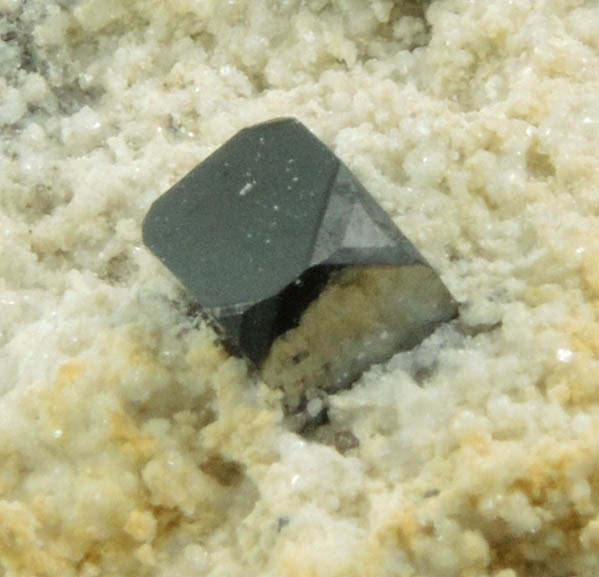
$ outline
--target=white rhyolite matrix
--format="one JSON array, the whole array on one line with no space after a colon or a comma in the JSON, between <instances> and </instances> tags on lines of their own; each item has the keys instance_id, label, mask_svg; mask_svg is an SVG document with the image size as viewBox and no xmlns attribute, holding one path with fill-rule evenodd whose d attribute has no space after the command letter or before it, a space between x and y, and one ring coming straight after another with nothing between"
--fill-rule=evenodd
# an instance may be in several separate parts
<instances>
[{"instance_id":1,"label":"white rhyolite matrix","mask_svg":"<svg viewBox=\"0 0 599 577\"><path fill-rule=\"evenodd\" d=\"M595 0L383 1L351 0L151 1L85 0L77 2L0 0L0 576L5 577L187 576L232 577L460 577L593 577L599 565L599 93L599 7ZM242 127L280 116L297 116L346 163L438 272L461 305L459 321L443 326L417 347L369 370L351 389L329 397L331 419L345 436L344 450L295 435L284 425L280 395L246 372L245 362L226 355L209 328L194 321L181 288L141 243L140 224L153 201ZM319 398L306 408L317 415Z\"/></svg>"}]
</instances>

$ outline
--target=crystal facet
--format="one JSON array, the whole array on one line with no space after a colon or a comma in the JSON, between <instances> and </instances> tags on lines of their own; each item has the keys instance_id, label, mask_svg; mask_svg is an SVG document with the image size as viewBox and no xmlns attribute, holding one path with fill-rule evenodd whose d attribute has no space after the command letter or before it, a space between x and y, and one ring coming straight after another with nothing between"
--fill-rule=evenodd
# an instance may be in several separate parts
<instances>
[{"instance_id":1,"label":"crystal facet","mask_svg":"<svg viewBox=\"0 0 599 577\"><path fill-rule=\"evenodd\" d=\"M458 307L440 278L351 172L324 144L295 119L279 119L243 129L155 201L143 223L144 243L178 278L208 316L230 350L251 360L269 385L284 389L287 409L295 412L319 391L333 392L349 384L371 365L417 344L440 324L454 317Z\"/></svg>"}]
</instances>

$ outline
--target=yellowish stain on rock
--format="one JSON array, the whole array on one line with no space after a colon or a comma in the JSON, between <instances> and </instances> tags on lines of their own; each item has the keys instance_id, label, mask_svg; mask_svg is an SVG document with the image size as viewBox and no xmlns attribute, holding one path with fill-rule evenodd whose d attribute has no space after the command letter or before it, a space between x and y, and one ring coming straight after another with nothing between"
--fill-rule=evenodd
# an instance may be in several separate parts
<instances>
[{"instance_id":1,"label":"yellowish stain on rock","mask_svg":"<svg viewBox=\"0 0 599 577\"><path fill-rule=\"evenodd\" d=\"M469 459L466 451L460 449L452 460L453 467L442 492L431 499L407 499L403 506L389 517L391 522L380 530L379 537L383 540L393 537L396 547L408 553L413 564L427 575L458 574L451 572L448 558L442 554L443 544L450 540L463 563L465 559L472 559L472 572L459 575L478 575L481 570L494 571L511 568L519 575L538 574L540 559L555 563L579 554L581 546L590 547L596 538L596 510L590 496L599 492L599 426L578 439L563 443L547 438L534 444L527 455L514 458L501 454L505 449L502 443L494 443L488 456L478 459ZM494 477L489 475L502 460L506 469ZM447 530L447 519L456 518L456 526ZM531 522L537 516L540 523Z\"/></svg>"},{"instance_id":2,"label":"yellowish stain on rock","mask_svg":"<svg viewBox=\"0 0 599 577\"><path fill-rule=\"evenodd\" d=\"M59 366L56 382L57 386L62 385L72 384L79 380L85 372L87 367L84 361L80 360L72 360Z\"/></svg>"},{"instance_id":3,"label":"yellowish stain on rock","mask_svg":"<svg viewBox=\"0 0 599 577\"><path fill-rule=\"evenodd\" d=\"M143 434L128 415L123 411L114 412L110 413L111 433L111 438L121 445L123 452L141 460L146 459L156 451L159 444L158 440L152 436Z\"/></svg>"},{"instance_id":4,"label":"yellowish stain on rock","mask_svg":"<svg viewBox=\"0 0 599 577\"><path fill-rule=\"evenodd\" d=\"M19 488L20 475L26 472L25 457L15 450L5 450L0 467L0 520L0 555L6 566L18 574L39 577L69 577L73 575L98 575L110 567L118 567L127 574L142 574L165 558L155 555L154 543L162 550L175 533L198 539L208 534L224 522L232 495L244 475L242 467L224 459L214 447L220 443L220 436L261 435L273 425L265 410L257 408L233 414L233 405L224 405L221 417L226 424L213 429L214 446L205 447L197 442L202 430L214 419L209 408L179 412L166 419L153 419L127 398L127 385L118 367L133 368L141 374L160 379L159 386L177 386L177 376L193 370L209 376L227 356L208 338L193 339L186 359L173 375L153 347L151 339L136 327L97 336L100 344L97 356L88 354L60 366L53 382L25 392L21 401L24 410L39 423L36 436L48 450L48 466L52 467L53 454L58 446L63 453L84 451L79 463L63 471L64 480L73 488L67 497L42 489L29 491ZM234 403L241 388L231 380L243 375L234 372L220 378L221 402ZM236 473L221 484L221 470ZM82 446L88 435L94 449L88 452ZM90 431L91 419L103 424ZM237 418L242 418L243 426L239 431L235 424ZM242 440L238 439L231 445L241 446ZM215 463L223 465L215 473Z\"/></svg>"},{"instance_id":5,"label":"yellowish stain on rock","mask_svg":"<svg viewBox=\"0 0 599 577\"><path fill-rule=\"evenodd\" d=\"M38 521L25 504L17 502L0 501L0 555L4 563L14 568L17 574L27 574L37 577L69 576L74 574L73 567L69 561L47 550L39 544L35 534L40 525Z\"/></svg>"},{"instance_id":6,"label":"yellowish stain on rock","mask_svg":"<svg viewBox=\"0 0 599 577\"><path fill-rule=\"evenodd\" d=\"M201 434L207 448L222 451L241 461L256 463L269 463L276 457L276 453L262 440L275 433L275 426L280 417L274 409L275 402L279 394L258 383L248 382L245 364L240 359L229 358L215 374L213 379L216 395L216 405L223 408L217 420L204 428ZM254 387L261 387L260 396L273 405L273 409L265 407L257 402L257 393Z\"/></svg>"}]
</instances>

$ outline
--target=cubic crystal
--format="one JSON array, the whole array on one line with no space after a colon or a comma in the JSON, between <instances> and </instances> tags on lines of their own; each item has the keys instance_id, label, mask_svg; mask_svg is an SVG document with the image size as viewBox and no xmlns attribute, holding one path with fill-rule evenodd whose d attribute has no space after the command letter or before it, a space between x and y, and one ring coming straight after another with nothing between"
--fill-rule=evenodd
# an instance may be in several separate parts
<instances>
[{"instance_id":1,"label":"cubic crystal","mask_svg":"<svg viewBox=\"0 0 599 577\"><path fill-rule=\"evenodd\" d=\"M243 129L154 202L143 223L144 243L179 279L216 328L229 350L250 360L268 385L284 389L286 410L294 413L324 392L333 392L349 385L372 364L384 361L397 352L414 346L457 313L457 305L440 278L351 172L328 148L296 119L279 119Z\"/></svg>"}]
</instances>

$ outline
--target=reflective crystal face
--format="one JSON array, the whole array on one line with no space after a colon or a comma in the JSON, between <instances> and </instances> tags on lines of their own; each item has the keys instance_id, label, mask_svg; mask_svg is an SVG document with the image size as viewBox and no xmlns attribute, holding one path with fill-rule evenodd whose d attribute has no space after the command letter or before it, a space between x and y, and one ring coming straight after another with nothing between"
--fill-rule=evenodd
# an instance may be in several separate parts
<instances>
[{"instance_id":1,"label":"reflective crystal face","mask_svg":"<svg viewBox=\"0 0 599 577\"><path fill-rule=\"evenodd\" d=\"M284 389L287 409L294 412L314 390L333 391L348 385L372 364L387 359L397 351L414 346L433 331L438 324L456 316L456 304L436 273L353 175L328 148L295 119L279 119L244 129L206 159L154 203L143 224L144 242L179 279L211 320L230 350L252 361L268 384Z\"/></svg>"},{"instance_id":2,"label":"reflective crystal face","mask_svg":"<svg viewBox=\"0 0 599 577\"><path fill-rule=\"evenodd\" d=\"M290 412L297 410L308 397L316 395L318 391L334 392L350 384L366 369L373 364L387 359L399 350L411 348L431 333L440 322L452 317L455 312L453 301L447 298L447 291L435 272L427 265L418 264L401 267L385 265L347 267L332 274L326 287L304 312L297 325L279 336L274 342L260 372L266 383L284 389L286 408Z\"/></svg>"}]
</instances>

